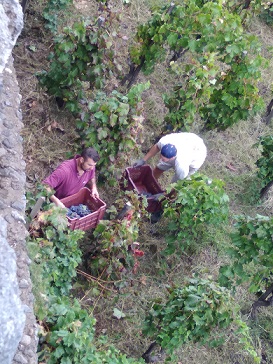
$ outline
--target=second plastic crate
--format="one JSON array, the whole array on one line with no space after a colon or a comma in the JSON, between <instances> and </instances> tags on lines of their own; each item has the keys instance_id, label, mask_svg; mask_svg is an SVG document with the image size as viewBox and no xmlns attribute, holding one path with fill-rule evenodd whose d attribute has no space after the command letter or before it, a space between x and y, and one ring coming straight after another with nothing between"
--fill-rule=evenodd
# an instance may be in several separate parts
<instances>
[{"instance_id":1,"label":"second plastic crate","mask_svg":"<svg viewBox=\"0 0 273 364\"><path fill-rule=\"evenodd\" d=\"M77 193L73 195L64 198L60 200L66 207L70 207L73 205L78 206L76 205L82 204L86 205L93 212L86 216L76 219L72 219L67 217L69 225L72 230L79 229L84 231L96 227L99 221L103 218L106 208L105 202L98 198L98 199L93 198L91 194L91 190L85 187Z\"/></svg>"},{"instance_id":2,"label":"second plastic crate","mask_svg":"<svg viewBox=\"0 0 273 364\"><path fill-rule=\"evenodd\" d=\"M164 191L155 179L153 175L152 169L149 165L145 165L140 167L132 167L126 168L125 173L124 171L123 179L126 179L122 183L123 188L129 190L135 190L139 194L146 194L146 193L150 194L155 195L159 193L163 193ZM147 211L152 213L161 210L161 202L155 200L153 196L147 196L148 206Z\"/></svg>"}]
</instances>

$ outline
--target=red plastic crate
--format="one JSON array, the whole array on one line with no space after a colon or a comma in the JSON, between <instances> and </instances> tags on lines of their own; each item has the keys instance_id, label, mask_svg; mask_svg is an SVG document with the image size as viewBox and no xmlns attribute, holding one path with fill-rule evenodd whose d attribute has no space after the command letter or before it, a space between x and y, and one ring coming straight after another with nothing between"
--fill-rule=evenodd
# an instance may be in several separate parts
<instances>
[{"instance_id":1,"label":"red plastic crate","mask_svg":"<svg viewBox=\"0 0 273 364\"><path fill-rule=\"evenodd\" d=\"M127 182L122 182L123 189L130 190L136 190L138 194L149 193L153 195L164 192L158 183L155 179L153 175L152 169L149 165L145 165L140 167L130 167L125 170L123 177ZM147 212L156 212L161 210L161 201L156 201L152 196L147 198L148 203Z\"/></svg>"},{"instance_id":2,"label":"red plastic crate","mask_svg":"<svg viewBox=\"0 0 273 364\"><path fill-rule=\"evenodd\" d=\"M103 218L106 208L105 202L100 199L96 199L91 196L91 190L85 187L77 193L73 195L67 197L60 200L66 207L70 207L73 205L85 204L93 212L90 214L81 218L76 219L72 219L68 217L69 225L72 230L78 229L83 230L87 230L91 228L95 228L100 220Z\"/></svg>"}]
</instances>

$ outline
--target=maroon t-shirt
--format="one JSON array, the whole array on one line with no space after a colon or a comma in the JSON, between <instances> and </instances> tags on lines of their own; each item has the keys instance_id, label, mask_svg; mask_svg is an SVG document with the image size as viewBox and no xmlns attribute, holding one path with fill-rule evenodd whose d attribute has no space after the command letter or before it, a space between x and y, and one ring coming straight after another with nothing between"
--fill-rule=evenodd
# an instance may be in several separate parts
<instances>
[{"instance_id":1,"label":"maroon t-shirt","mask_svg":"<svg viewBox=\"0 0 273 364\"><path fill-rule=\"evenodd\" d=\"M69 196L76 193L88 183L95 175L95 167L90 171L85 171L80 177L78 174L77 166L76 162L76 158L80 157L80 155L76 155L73 159L67 160L63 162L58 166L56 170L53 171L51 175L44 179L42 183L47 184L56 191L55 196L60 199Z\"/></svg>"}]
</instances>

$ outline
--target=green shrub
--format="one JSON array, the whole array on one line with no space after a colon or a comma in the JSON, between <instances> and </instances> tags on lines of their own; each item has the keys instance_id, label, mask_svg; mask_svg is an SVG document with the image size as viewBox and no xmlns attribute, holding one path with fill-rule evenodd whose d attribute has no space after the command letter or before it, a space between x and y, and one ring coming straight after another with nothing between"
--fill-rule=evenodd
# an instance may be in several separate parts
<instances>
[{"instance_id":1,"label":"green shrub","mask_svg":"<svg viewBox=\"0 0 273 364\"><path fill-rule=\"evenodd\" d=\"M68 226L68 222L66 216L66 210L58 208L54 205L51 205L52 208L39 214L35 222L33 223L30 236L27 244L36 244L40 248L35 257L35 263L41 265L42 276L47 284L47 290L44 294L68 295L72 286L72 282L76 275L76 269L81 260L82 253L78 246L78 241L84 236L84 232L80 230L76 230L72 231Z\"/></svg>"},{"instance_id":2,"label":"green shrub","mask_svg":"<svg viewBox=\"0 0 273 364\"><path fill-rule=\"evenodd\" d=\"M52 297L50 302L46 320L44 320L43 342L39 354L40 360L49 364L99 364L103 363L116 364L132 364L143 363L143 360L138 361L128 358L112 346L107 343L107 337L101 337L95 339L95 325L97 320L85 310L81 308L79 301L75 298L72 302L66 297Z\"/></svg>"},{"instance_id":3,"label":"green shrub","mask_svg":"<svg viewBox=\"0 0 273 364\"><path fill-rule=\"evenodd\" d=\"M89 265L93 275L99 276L100 278L121 281L125 281L129 279L132 273L136 273L140 264L139 259L144 253L138 249L139 245L138 240L140 222L146 214L145 208L147 201L142 202L137 195L132 192L126 192L125 197L116 200L114 205L109 208L107 212L111 212L111 220L101 220L94 231L94 238L92 254L89 260ZM125 206L126 201L130 202L131 206L124 218L120 219L116 217L118 212Z\"/></svg>"},{"instance_id":4,"label":"green shrub","mask_svg":"<svg viewBox=\"0 0 273 364\"><path fill-rule=\"evenodd\" d=\"M223 130L241 120L245 120L251 115L261 110L264 104L258 92L258 82L261 77L261 67L263 63L263 59L259 54L260 45L255 37L246 33L243 28L240 16L228 10L225 4L219 1L212 2L189 0L179 5L167 5L156 11L148 22L139 26L135 38L136 42L130 49L131 60L147 74L152 72L157 62L165 60L169 49L174 55L169 68L176 76L180 83L174 86L174 91L164 97L164 102L169 111L165 119L166 123L171 124L175 130L189 130L197 115L204 121L206 129L214 129Z\"/></svg>"},{"instance_id":5,"label":"green shrub","mask_svg":"<svg viewBox=\"0 0 273 364\"><path fill-rule=\"evenodd\" d=\"M258 168L258 177L260 178L262 185L262 187L266 187L269 183L273 181L273 136L269 135L267 136L260 137L259 143L258 143L254 146L257 146L261 151L262 156L257 160L256 164Z\"/></svg>"},{"instance_id":6,"label":"green shrub","mask_svg":"<svg viewBox=\"0 0 273 364\"><path fill-rule=\"evenodd\" d=\"M108 42L108 35L94 20L94 25L90 26L90 21L84 20L79 22L74 23L72 27L65 27L61 33L57 35L54 41L54 50L50 55L50 70L39 72L38 77L41 85L46 88L49 93L64 100L67 109L74 113L80 113L81 109L81 103L85 102L87 98L87 94L90 90L103 88L107 75L110 73L104 61L105 56L109 61L112 59L111 42Z\"/></svg>"},{"instance_id":7,"label":"green shrub","mask_svg":"<svg viewBox=\"0 0 273 364\"><path fill-rule=\"evenodd\" d=\"M142 139L143 121L141 96L143 92L149 88L150 84L146 83L133 86L128 93L124 95L116 91L114 91L109 95L101 91L97 93L92 101L89 101L87 110L83 112L81 120L78 120L76 125L80 132L81 139L85 141L85 146L92 146L97 150L101 157L98 165L100 172L110 185L114 185L121 176L124 170L124 165L132 165L131 157L133 154L137 155L139 148L139 143Z\"/></svg>"},{"instance_id":8,"label":"green shrub","mask_svg":"<svg viewBox=\"0 0 273 364\"><path fill-rule=\"evenodd\" d=\"M229 199L223 188L224 183L218 179L211 180L207 177L197 173L189 179L180 180L175 184L168 188L168 192L172 191L171 194L172 197L163 201L164 211L164 216L169 219L168 229L169 233L167 237L167 245L166 253L171 254L177 251L178 254L186 248L190 246L192 241L198 238L199 242L202 238L202 233L208 224L218 225L223 223L228 218L228 207Z\"/></svg>"},{"instance_id":9,"label":"green shrub","mask_svg":"<svg viewBox=\"0 0 273 364\"><path fill-rule=\"evenodd\" d=\"M207 343L212 346L220 345L225 339L225 330L234 322L238 327L238 336L241 340L246 350L259 362L258 357L251 344L247 326L240 320L238 312L239 308L235 304L228 290L220 286L210 279L193 278L188 280L182 288L172 288L166 302L161 303L155 302L145 320L143 333L149 336L159 344L165 351L173 357L173 351L182 345L189 341L198 342L202 344Z\"/></svg>"},{"instance_id":10,"label":"green shrub","mask_svg":"<svg viewBox=\"0 0 273 364\"><path fill-rule=\"evenodd\" d=\"M51 31L52 33L56 33L59 25L60 25L60 16L61 12L67 10L70 5L73 4L73 0L47 0L47 3L43 11L43 16L46 21L46 23L45 27Z\"/></svg>"},{"instance_id":11,"label":"green shrub","mask_svg":"<svg viewBox=\"0 0 273 364\"><path fill-rule=\"evenodd\" d=\"M273 254L273 246L272 242L273 230L273 218L259 215L255 217L241 216L236 216L235 230L231 235L232 245L227 251L231 259L231 264L220 267L220 273L219 280L221 284L230 287L235 283L237 285L247 281L250 283L250 292L256 292L269 284L268 280L272 280Z\"/></svg>"}]
</instances>

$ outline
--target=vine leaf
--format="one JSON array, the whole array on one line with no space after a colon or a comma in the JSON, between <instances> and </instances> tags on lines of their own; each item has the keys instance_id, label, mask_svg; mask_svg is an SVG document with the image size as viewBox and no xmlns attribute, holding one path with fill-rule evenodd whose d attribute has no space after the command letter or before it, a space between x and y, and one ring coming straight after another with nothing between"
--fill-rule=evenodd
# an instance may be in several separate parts
<instances>
[{"instance_id":1,"label":"vine leaf","mask_svg":"<svg viewBox=\"0 0 273 364\"><path fill-rule=\"evenodd\" d=\"M114 308L113 313L113 317L117 318L119 321L120 319L125 317L125 314L123 312L116 308Z\"/></svg>"}]
</instances>

